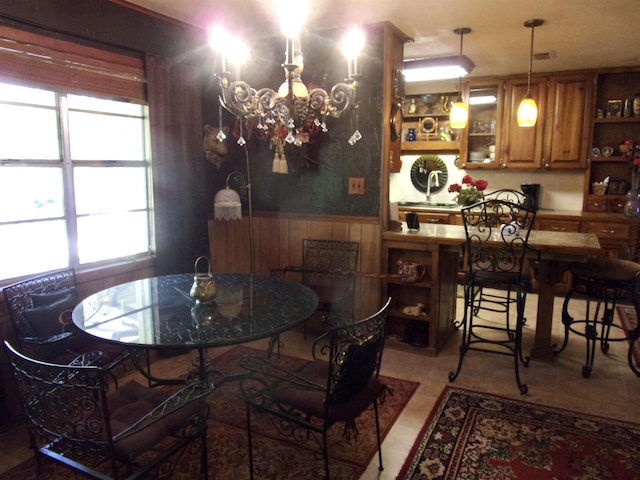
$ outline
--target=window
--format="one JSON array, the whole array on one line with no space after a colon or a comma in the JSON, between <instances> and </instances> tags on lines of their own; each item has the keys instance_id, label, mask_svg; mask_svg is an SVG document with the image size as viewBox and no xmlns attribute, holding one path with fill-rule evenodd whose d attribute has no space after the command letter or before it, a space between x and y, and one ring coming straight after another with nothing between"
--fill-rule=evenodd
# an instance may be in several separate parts
<instances>
[{"instance_id":1,"label":"window","mask_svg":"<svg viewBox=\"0 0 640 480\"><path fill-rule=\"evenodd\" d=\"M149 127L147 106L129 101L119 101L0 82L0 280L70 266L79 266L150 254L153 248L153 235Z\"/></svg>"}]
</instances>

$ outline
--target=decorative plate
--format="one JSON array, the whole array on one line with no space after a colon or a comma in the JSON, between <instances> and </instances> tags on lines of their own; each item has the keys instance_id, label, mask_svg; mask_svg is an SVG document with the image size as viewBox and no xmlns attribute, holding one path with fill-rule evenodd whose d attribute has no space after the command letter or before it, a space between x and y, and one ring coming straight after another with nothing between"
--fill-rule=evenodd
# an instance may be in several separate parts
<instances>
[{"instance_id":1,"label":"decorative plate","mask_svg":"<svg viewBox=\"0 0 640 480\"><path fill-rule=\"evenodd\" d=\"M412 183L417 190L424 193L427 193L427 184L429 173L433 171L440 171L436 178L437 178L437 185L432 183L431 190L432 193L436 192L443 188L447 183L448 173L446 164L439 156L431 155L423 155L414 161L410 171L411 179Z\"/></svg>"}]
</instances>

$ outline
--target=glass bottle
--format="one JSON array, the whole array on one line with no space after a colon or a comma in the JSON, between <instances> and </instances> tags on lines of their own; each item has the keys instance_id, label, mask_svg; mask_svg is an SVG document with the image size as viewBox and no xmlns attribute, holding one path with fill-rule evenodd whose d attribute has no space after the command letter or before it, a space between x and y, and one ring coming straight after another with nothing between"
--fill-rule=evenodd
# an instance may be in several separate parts
<instances>
[{"instance_id":1,"label":"glass bottle","mask_svg":"<svg viewBox=\"0 0 640 480\"><path fill-rule=\"evenodd\" d=\"M627 200L624 206L624 214L629 217L640 216L640 172L635 167L632 173L631 189L626 193Z\"/></svg>"}]
</instances>

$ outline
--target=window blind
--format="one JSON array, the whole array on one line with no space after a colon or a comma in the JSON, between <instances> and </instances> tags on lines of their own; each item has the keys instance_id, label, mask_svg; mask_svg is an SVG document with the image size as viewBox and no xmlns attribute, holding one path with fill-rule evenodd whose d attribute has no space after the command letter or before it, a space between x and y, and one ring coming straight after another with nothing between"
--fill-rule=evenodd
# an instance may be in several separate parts
<instances>
[{"instance_id":1,"label":"window blind","mask_svg":"<svg viewBox=\"0 0 640 480\"><path fill-rule=\"evenodd\" d=\"M41 87L81 94L92 94L115 99L124 99L140 103L146 103L146 79L143 59L137 57L100 49L57 38L45 36L7 26L0 25L0 81L9 82L22 82Z\"/></svg>"}]
</instances>

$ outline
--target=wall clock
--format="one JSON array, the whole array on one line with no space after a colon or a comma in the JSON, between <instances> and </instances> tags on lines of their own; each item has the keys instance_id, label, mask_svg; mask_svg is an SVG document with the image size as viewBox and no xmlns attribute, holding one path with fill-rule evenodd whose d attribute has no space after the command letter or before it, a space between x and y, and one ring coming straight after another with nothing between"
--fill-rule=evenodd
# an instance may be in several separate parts
<instances>
[{"instance_id":1,"label":"wall clock","mask_svg":"<svg viewBox=\"0 0 640 480\"><path fill-rule=\"evenodd\" d=\"M396 141L400 138L402 131L403 116L402 112L402 108L400 103L393 103L391 109L390 120L390 124L391 140Z\"/></svg>"}]
</instances>

